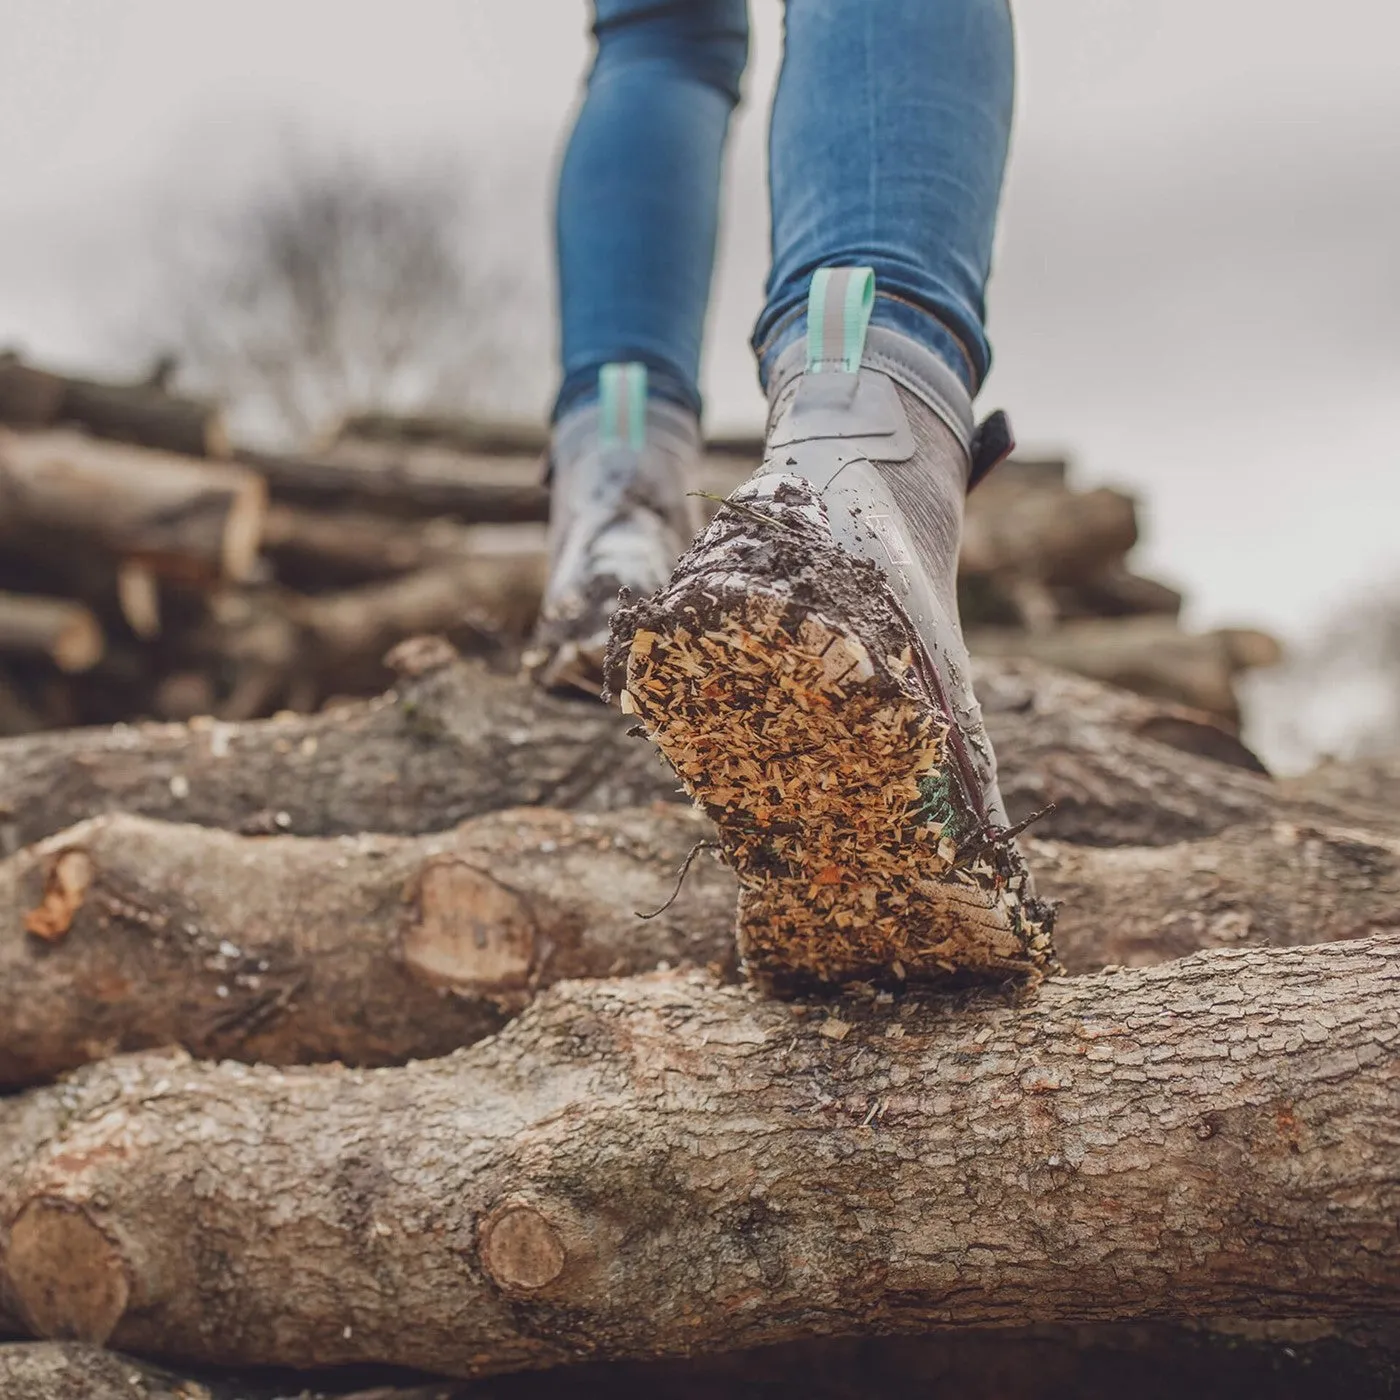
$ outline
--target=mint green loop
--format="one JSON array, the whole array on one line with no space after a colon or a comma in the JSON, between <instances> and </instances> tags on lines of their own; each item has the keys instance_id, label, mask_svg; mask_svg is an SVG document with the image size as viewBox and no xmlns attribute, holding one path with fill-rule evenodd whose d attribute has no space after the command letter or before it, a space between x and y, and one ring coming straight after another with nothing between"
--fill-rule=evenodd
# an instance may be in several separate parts
<instances>
[{"instance_id":1,"label":"mint green loop","mask_svg":"<svg viewBox=\"0 0 1400 1400\"><path fill-rule=\"evenodd\" d=\"M807 371L812 372L841 372L854 375L859 369L874 302L875 280L873 270L867 267L821 268L814 273L809 293L807 335Z\"/></svg>"},{"instance_id":2,"label":"mint green loop","mask_svg":"<svg viewBox=\"0 0 1400 1400\"><path fill-rule=\"evenodd\" d=\"M625 444L636 450L641 450L645 442L647 387L647 368L639 362L605 364L599 371L599 441L608 446Z\"/></svg>"}]
</instances>

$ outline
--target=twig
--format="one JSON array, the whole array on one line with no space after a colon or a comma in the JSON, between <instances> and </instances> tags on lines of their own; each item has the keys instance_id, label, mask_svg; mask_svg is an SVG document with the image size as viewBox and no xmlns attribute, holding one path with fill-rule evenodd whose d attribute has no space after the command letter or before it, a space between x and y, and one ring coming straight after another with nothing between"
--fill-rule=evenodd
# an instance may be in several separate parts
<instances>
[{"instance_id":1,"label":"twig","mask_svg":"<svg viewBox=\"0 0 1400 1400\"><path fill-rule=\"evenodd\" d=\"M950 868L955 869L963 868L984 851L994 846L1008 843L1036 822L1055 811L1057 804L1053 801L1010 827L983 829L987 834L978 833L982 838L969 848L959 852Z\"/></svg>"},{"instance_id":2,"label":"twig","mask_svg":"<svg viewBox=\"0 0 1400 1400\"><path fill-rule=\"evenodd\" d=\"M694 858L703 849L719 849L719 842L703 840L694 844L686 856L678 872L675 888L669 898L657 909L649 913L634 911L636 917L646 920L654 918L669 908L678 897Z\"/></svg>"},{"instance_id":3,"label":"twig","mask_svg":"<svg viewBox=\"0 0 1400 1400\"><path fill-rule=\"evenodd\" d=\"M722 497L715 493L702 490L687 491L687 496L703 498L717 503L738 513L752 517L761 523L798 537L800 533L780 519L745 504Z\"/></svg>"}]
</instances>

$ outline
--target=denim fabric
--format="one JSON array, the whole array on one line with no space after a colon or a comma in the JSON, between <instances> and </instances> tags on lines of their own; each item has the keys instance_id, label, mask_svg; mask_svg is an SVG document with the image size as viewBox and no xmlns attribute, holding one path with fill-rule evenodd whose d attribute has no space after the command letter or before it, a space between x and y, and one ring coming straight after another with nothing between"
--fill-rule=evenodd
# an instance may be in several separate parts
<instances>
[{"instance_id":1,"label":"denim fabric","mask_svg":"<svg viewBox=\"0 0 1400 1400\"><path fill-rule=\"evenodd\" d=\"M1015 53L1009 0L786 0L785 52L769 130L772 268L753 340L763 381L782 350L805 331L805 303L812 272L824 265L865 265L874 268L878 293L871 324L900 331L935 352L974 393L989 367L984 300L1012 117ZM714 254L723 145L747 56L746 0L595 0L597 56L561 169L557 209L558 265L563 382L554 416L596 394L597 371L605 363L638 359L648 366L651 392L698 411L701 344Z\"/></svg>"}]
</instances>

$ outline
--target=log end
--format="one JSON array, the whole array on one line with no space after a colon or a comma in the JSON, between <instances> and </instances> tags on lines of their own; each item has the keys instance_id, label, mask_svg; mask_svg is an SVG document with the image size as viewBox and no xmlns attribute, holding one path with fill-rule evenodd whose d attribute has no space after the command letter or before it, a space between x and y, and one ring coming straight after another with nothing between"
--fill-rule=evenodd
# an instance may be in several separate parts
<instances>
[{"instance_id":1,"label":"log end","mask_svg":"<svg viewBox=\"0 0 1400 1400\"><path fill-rule=\"evenodd\" d=\"M455 858L437 858L423 865L410 891L413 913L404 932L401 947L405 965L415 975L431 985L518 1005L528 998L536 963L536 927L523 897L481 871Z\"/></svg>"},{"instance_id":2,"label":"log end","mask_svg":"<svg viewBox=\"0 0 1400 1400\"><path fill-rule=\"evenodd\" d=\"M57 1199L35 1198L24 1206L12 1227L4 1266L13 1295L37 1337L105 1344L115 1329L130 1301L131 1285L126 1263L118 1249L82 1208Z\"/></svg>"},{"instance_id":3,"label":"log end","mask_svg":"<svg viewBox=\"0 0 1400 1400\"><path fill-rule=\"evenodd\" d=\"M537 1206L521 1200L507 1200L493 1209L483 1221L479 1233L479 1249L483 1266L494 1281L506 1291L521 1293L535 1292L555 1281L564 1271L567 1255L560 1232Z\"/></svg>"}]
</instances>

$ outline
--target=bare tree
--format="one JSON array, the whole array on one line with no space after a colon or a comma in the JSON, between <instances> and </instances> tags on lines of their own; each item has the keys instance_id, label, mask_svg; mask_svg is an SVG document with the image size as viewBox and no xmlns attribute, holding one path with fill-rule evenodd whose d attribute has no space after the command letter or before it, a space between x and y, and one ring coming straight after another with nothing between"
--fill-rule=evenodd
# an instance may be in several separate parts
<instances>
[{"instance_id":1,"label":"bare tree","mask_svg":"<svg viewBox=\"0 0 1400 1400\"><path fill-rule=\"evenodd\" d=\"M254 437L306 438L355 409L480 405L492 397L519 356L520 338L511 339L520 278L500 265L481 264L465 173L446 161L395 169L360 157L312 155L300 150L289 157L277 175L222 212L184 222L193 225L162 274L172 321L166 339L178 356L183 376L228 400L236 427Z\"/></svg>"}]
</instances>

